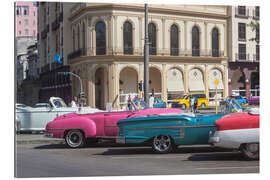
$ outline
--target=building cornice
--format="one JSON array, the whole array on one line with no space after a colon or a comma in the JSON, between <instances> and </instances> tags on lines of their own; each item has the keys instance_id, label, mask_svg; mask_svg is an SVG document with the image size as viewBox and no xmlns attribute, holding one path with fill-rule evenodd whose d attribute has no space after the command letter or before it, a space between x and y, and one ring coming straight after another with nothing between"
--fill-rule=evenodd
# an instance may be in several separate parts
<instances>
[{"instance_id":1,"label":"building cornice","mask_svg":"<svg viewBox=\"0 0 270 180\"><path fill-rule=\"evenodd\" d=\"M83 63L108 63L110 64L116 62L141 62L145 61L143 56L113 56L111 55L107 56L100 55L102 56L87 56L75 58L68 61L69 64L71 65ZM170 63L220 63L225 61L229 61L227 57L187 57L163 56L150 56L150 62L156 62L165 63L163 62Z\"/></svg>"},{"instance_id":2,"label":"building cornice","mask_svg":"<svg viewBox=\"0 0 270 180\"><path fill-rule=\"evenodd\" d=\"M230 17L229 15L219 14L212 12L211 13L207 12L200 12L191 10L179 9L180 10L170 8L168 7L164 8L154 7L149 7L149 13L156 13L172 15L180 15L184 16L201 17L207 18L222 19L226 19ZM78 17L82 14L88 11L108 10L117 10L130 11L144 13L145 9L144 10L144 6L124 5L118 4L103 4L105 5L100 5L86 6L86 7L79 10L68 18L70 19L68 20L72 21ZM225 5L224 8L226 7Z\"/></svg>"}]
</instances>

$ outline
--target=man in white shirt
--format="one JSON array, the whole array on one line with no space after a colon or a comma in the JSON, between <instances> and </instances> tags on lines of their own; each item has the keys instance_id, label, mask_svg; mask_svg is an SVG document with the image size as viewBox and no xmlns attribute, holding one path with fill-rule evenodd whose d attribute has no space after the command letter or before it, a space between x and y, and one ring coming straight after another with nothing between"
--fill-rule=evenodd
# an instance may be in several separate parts
<instances>
[{"instance_id":1,"label":"man in white shirt","mask_svg":"<svg viewBox=\"0 0 270 180\"><path fill-rule=\"evenodd\" d=\"M79 107L77 106L78 100L76 96L75 96L74 96L72 101L71 102L71 107Z\"/></svg>"},{"instance_id":2,"label":"man in white shirt","mask_svg":"<svg viewBox=\"0 0 270 180\"><path fill-rule=\"evenodd\" d=\"M153 108L154 102L154 96L152 94L149 99L149 108Z\"/></svg>"}]
</instances>

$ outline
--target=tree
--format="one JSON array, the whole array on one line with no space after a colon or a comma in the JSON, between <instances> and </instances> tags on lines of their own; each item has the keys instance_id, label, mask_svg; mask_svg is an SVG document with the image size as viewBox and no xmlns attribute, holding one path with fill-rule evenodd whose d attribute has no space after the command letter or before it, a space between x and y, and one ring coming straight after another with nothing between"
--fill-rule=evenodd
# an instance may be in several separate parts
<instances>
[{"instance_id":1,"label":"tree","mask_svg":"<svg viewBox=\"0 0 270 180\"><path fill-rule=\"evenodd\" d=\"M253 32L255 31L256 32L256 36L248 40L253 41L255 41L258 45L259 43L259 29L260 25L258 21L251 21L250 24L247 25L251 27Z\"/></svg>"}]
</instances>

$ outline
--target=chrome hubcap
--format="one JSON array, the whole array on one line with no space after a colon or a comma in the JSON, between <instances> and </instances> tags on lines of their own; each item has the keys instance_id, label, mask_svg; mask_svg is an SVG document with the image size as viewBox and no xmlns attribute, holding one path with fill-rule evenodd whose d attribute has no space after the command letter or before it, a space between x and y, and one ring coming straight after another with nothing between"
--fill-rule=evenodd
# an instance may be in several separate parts
<instances>
[{"instance_id":1,"label":"chrome hubcap","mask_svg":"<svg viewBox=\"0 0 270 180\"><path fill-rule=\"evenodd\" d=\"M171 145L171 141L169 136L165 135L158 135L160 136L156 136L154 139L154 148L159 151L161 152L164 151L168 150L168 147L169 149Z\"/></svg>"},{"instance_id":2,"label":"chrome hubcap","mask_svg":"<svg viewBox=\"0 0 270 180\"><path fill-rule=\"evenodd\" d=\"M257 144L247 144L246 147L247 151L251 153L257 153L259 149L259 145Z\"/></svg>"},{"instance_id":3,"label":"chrome hubcap","mask_svg":"<svg viewBox=\"0 0 270 180\"><path fill-rule=\"evenodd\" d=\"M82 139L79 133L75 132L72 132L69 136L68 141L71 146L76 146L80 144L81 143L81 139Z\"/></svg>"}]
</instances>

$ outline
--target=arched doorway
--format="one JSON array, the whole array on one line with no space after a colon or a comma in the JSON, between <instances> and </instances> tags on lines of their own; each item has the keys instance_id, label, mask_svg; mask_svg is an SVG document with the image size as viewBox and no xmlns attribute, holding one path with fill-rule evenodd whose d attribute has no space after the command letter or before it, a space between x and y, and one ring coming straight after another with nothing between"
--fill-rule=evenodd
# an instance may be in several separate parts
<instances>
[{"instance_id":1,"label":"arched doorway","mask_svg":"<svg viewBox=\"0 0 270 180\"><path fill-rule=\"evenodd\" d=\"M189 71L189 91L190 93L203 92L205 91L204 78L203 73L200 69L196 68L195 68Z\"/></svg>"},{"instance_id":2,"label":"arched doorway","mask_svg":"<svg viewBox=\"0 0 270 180\"><path fill-rule=\"evenodd\" d=\"M154 67L150 67L149 70L149 91L151 94L154 90L155 96L161 97L162 88L161 83L161 73L158 69Z\"/></svg>"},{"instance_id":3,"label":"arched doorway","mask_svg":"<svg viewBox=\"0 0 270 180\"><path fill-rule=\"evenodd\" d=\"M216 87L217 89L217 98L218 100L222 100L224 96L224 88L223 77L222 73L219 69L213 68L215 69L211 69L208 74L208 85L209 97L209 101L212 102L215 100L216 96ZM218 80L218 85L215 84L215 81Z\"/></svg>"},{"instance_id":4,"label":"arched doorway","mask_svg":"<svg viewBox=\"0 0 270 180\"><path fill-rule=\"evenodd\" d=\"M167 86L168 100L174 99L178 97L179 95L183 95L184 93L184 85L183 72L177 68L172 68L168 70L167 75Z\"/></svg>"},{"instance_id":5,"label":"arched doorway","mask_svg":"<svg viewBox=\"0 0 270 180\"><path fill-rule=\"evenodd\" d=\"M252 96L259 96L260 93L259 92L260 85L259 80L259 72L252 72L251 75L250 79L251 83L251 92Z\"/></svg>"},{"instance_id":6,"label":"arched doorway","mask_svg":"<svg viewBox=\"0 0 270 180\"><path fill-rule=\"evenodd\" d=\"M132 93L132 94L137 93L138 85L137 86L138 80L138 76L136 70L130 67L125 67L125 68L121 70L120 75L119 83L120 89L123 93L123 94L127 94Z\"/></svg>"},{"instance_id":7,"label":"arched doorway","mask_svg":"<svg viewBox=\"0 0 270 180\"><path fill-rule=\"evenodd\" d=\"M101 109L105 109L106 107L106 102L108 102L108 74L105 68L101 67L97 69L95 73L95 107Z\"/></svg>"},{"instance_id":8,"label":"arched doorway","mask_svg":"<svg viewBox=\"0 0 270 180\"><path fill-rule=\"evenodd\" d=\"M246 87L245 80L246 78L244 73L239 69L238 69L234 71L231 81L232 87L232 95L240 95L245 96L246 92L245 94Z\"/></svg>"}]
</instances>

